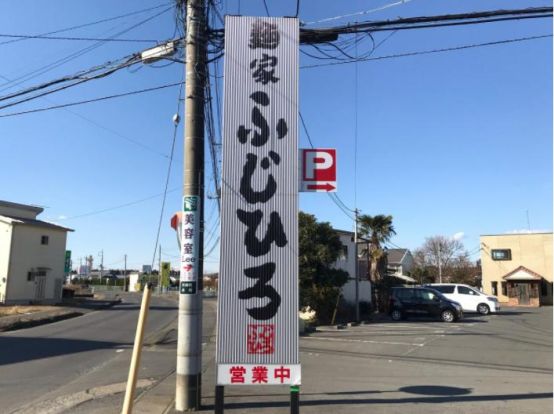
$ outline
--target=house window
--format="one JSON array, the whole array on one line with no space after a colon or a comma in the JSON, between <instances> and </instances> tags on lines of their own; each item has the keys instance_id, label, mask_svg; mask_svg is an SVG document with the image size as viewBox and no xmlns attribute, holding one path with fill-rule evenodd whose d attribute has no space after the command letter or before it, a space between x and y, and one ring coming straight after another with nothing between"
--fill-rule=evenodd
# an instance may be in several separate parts
<instances>
[{"instance_id":1,"label":"house window","mask_svg":"<svg viewBox=\"0 0 554 414\"><path fill-rule=\"evenodd\" d=\"M498 282L494 281L495 282L491 282L492 290L492 295L497 296L498 294Z\"/></svg>"},{"instance_id":2,"label":"house window","mask_svg":"<svg viewBox=\"0 0 554 414\"><path fill-rule=\"evenodd\" d=\"M342 245L342 250L339 258L342 260L346 260L348 257L348 246L344 245Z\"/></svg>"},{"instance_id":3,"label":"house window","mask_svg":"<svg viewBox=\"0 0 554 414\"><path fill-rule=\"evenodd\" d=\"M491 254L492 261L493 260L497 261L506 260L511 260L511 249L492 249Z\"/></svg>"},{"instance_id":4,"label":"house window","mask_svg":"<svg viewBox=\"0 0 554 414\"><path fill-rule=\"evenodd\" d=\"M507 296L507 282L501 282L501 289L502 295Z\"/></svg>"},{"instance_id":5,"label":"house window","mask_svg":"<svg viewBox=\"0 0 554 414\"><path fill-rule=\"evenodd\" d=\"M49 236L44 235L42 236L41 237L41 244L44 245L48 245L49 241Z\"/></svg>"}]
</instances>

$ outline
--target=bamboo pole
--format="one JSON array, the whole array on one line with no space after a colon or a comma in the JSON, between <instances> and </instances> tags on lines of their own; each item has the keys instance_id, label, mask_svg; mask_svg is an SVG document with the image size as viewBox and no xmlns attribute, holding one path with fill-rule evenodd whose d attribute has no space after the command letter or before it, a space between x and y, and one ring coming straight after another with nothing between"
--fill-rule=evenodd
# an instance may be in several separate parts
<instances>
[{"instance_id":1,"label":"bamboo pole","mask_svg":"<svg viewBox=\"0 0 554 414\"><path fill-rule=\"evenodd\" d=\"M128 377L124 402L122 410L122 414L132 414L134 397L137 380L138 368L139 370L144 333L151 295L151 283L146 283L144 289L143 296L139 315L136 332L133 350Z\"/></svg>"}]
</instances>

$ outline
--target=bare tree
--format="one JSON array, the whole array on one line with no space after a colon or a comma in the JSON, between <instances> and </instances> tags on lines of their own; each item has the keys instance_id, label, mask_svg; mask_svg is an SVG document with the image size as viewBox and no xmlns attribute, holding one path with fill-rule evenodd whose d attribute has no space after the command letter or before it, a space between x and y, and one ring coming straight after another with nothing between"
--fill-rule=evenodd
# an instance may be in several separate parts
<instances>
[{"instance_id":1,"label":"bare tree","mask_svg":"<svg viewBox=\"0 0 554 414\"><path fill-rule=\"evenodd\" d=\"M422 246L414 252L414 259L417 267L431 270L431 276L436 276L437 281L442 281L443 277L448 278L452 276L452 270L457 263L465 263L469 261L469 256L464 247L463 243L459 240L439 235L427 238Z\"/></svg>"}]
</instances>

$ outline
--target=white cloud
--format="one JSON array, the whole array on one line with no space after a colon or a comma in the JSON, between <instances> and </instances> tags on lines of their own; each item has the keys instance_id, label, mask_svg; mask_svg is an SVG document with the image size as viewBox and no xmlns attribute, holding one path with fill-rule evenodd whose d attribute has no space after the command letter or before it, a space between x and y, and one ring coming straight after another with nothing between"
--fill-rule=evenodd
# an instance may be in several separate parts
<instances>
[{"instance_id":1,"label":"white cloud","mask_svg":"<svg viewBox=\"0 0 554 414\"><path fill-rule=\"evenodd\" d=\"M455 233L452 237L453 240L461 240L465 237L465 233L463 232L459 232Z\"/></svg>"},{"instance_id":2,"label":"white cloud","mask_svg":"<svg viewBox=\"0 0 554 414\"><path fill-rule=\"evenodd\" d=\"M67 219L67 216L63 215L61 215L56 218L59 220L63 220Z\"/></svg>"}]
</instances>

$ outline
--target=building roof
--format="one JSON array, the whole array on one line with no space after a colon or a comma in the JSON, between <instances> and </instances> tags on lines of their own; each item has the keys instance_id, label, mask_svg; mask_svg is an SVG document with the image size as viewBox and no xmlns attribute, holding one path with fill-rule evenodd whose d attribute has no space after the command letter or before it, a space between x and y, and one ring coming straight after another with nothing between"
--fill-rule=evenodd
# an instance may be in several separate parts
<instances>
[{"instance_id":1,"label":"building roof","mask_svg":"<svg viewBox=\"0 0 554 414\"><path fill-rule=\"evenodd\" d=\"M399 248L397 249L388 249L387 251L387 255L388 263L391 264L399 264L403 261L402 260L408 251L408 249Z\"/></svg>"},{"instance_id":2,"label":"building roof","mask_svg":"<svg viewBox=\"0 0 554 414\"><path fill-rule=\"evenodd\" d=\"M40 220L25 218L18 217L5 215L0 215L0 220L9 222L11 224L20 224L33 226L65 231L74 231L73 229L65 227L52 223Z\"/></svg>"},{"instance_id":3,"label":"building roof","mask_svg":"<svg viewBox=\"0 0 554 414\"><path fill-rule=\"evenodd\" d=\"M503 279L508 281L513 280L541 280L543 277L539 274L521 265L512 271L503 276Z\"/></svg>"},{"instance_id":4,"label":"building roof","mask_svg":"<svg viewBox=\"0 0 554 414\"><path fill-rule=\"evenodd\" d=\"M23 204L12 202L1 200L0 201L0 207L6 207L20 209L34 212L38 214L39 214L44 211L44 208L36 206Z\"/></svg>"},{"instance_id":5,"label":"building roof","mask_svg":"<svg viewBox=\"0 0 554 414\"><path fill-rule=\"evenodd\" d=\"M524 236L528 235L547 234L552 234L552 231L532 231L528 232L511 233L491 234L484 234L480 235L480 237L501 236Z\"/></svg>"}]
</instances>

